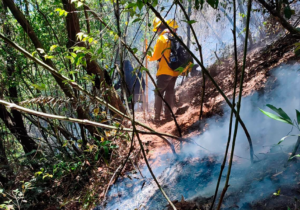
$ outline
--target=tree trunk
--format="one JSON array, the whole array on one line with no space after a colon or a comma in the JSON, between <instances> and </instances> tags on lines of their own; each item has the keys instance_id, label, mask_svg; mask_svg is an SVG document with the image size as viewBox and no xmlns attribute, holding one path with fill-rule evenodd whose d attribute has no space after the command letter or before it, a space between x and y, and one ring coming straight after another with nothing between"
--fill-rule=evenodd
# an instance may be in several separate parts
<instances>
[{"instance_id":1,"label":"tree trunk","mask_svg":"<svg viewBox=\"0 0 300 210\"><path fill-rule=\"evenodd\" d=\"M28 134L24 124L22 116L20 112L16 110L11 110L12 116L10 116L12 124L10 124L11 129L10 130L17 138L20 142L22 145L25 152L26 153L30 152L33 150L37 149L37 146L35 142ZM5 44L6 47L8 52L6 60L7 62L6 68L7 72L7 74L9 77L8 82L9 80L9 95L11 99L14 103L18 104L18 100L17 83L16 79L15 72L14 58L13 51L8 44ZM9 25L4 25L3 30L4 34L8 36L10 39L11 35L11 32L8 26ZM3 118L1 117L4 122L7 118L9 113L8 112L3 110ZM1 108L7 110L5 109L7 108L3 107ZM9 125L8 121L7 124Z\"/></svg>"},{"instance_id":2,"label":"tree trunk","mask_svg":"<svg viewBox=\"0 0 300 210\"><path fill-rule=\"evenodd\" d=\"M8 179L3 175L6 168L6 171L10 170L9 169L9 163L7 158L3 140L0 135L0 181L4 187L5 187L5 186L8 181Z\"/></svg>"},{"instance_id":3,"label":"tree trunk","mask_svg":"<svg viewBox=\"0 0 300 210\"><path fill-rule=\"evenodd\" d=\"M104 88L106 89L108 85L107 93L105 97L105 98L109 103L122 112L125 113L125 108L122 102L118 96L116 92L112 86L112 82L106 70L102 69L95 60L91 60L91 56L90 55L86 55L87 64L87 68L86 69L87 73L91 75L92 74L96 75L95 87L100 90L100 85L102 82ZM76 9L74 3L70 3L70 0L62 0L63 6L64 6L64 10L68 12L68 14L66 18L68 37L69 42L68 40L67 47L69 48L76 45L86 47L85 43L83 42L77 42L77 40L76 35L81 31L78 17L76 13Z\"/></svg>"},{"instance_id":4,"label":"tree trunk","mask_svg":"<svg viewBox=\"0 0 300 210\"><path fill-rule=\"evenodd\" d=\"M3 165L8 165L8 160L6 154L5 148L4 146L4 142L1 136L0 137L0 163L5 164Z\"/></svg>"},{"instance_id":5,"label":"tree trunk","mask_svg":"<svg viewBox=\"0 0 300 210\"><path fill-rule=\"evenodd\" d=\"M26 154L32 151L37 149L37 145L36 144L27 134L26 129L25 131L19 128L17 123L13 116L8 112L5 106L1 105L0 106L0 117L6 126L14 136L18 139L22 146Z\"/></svg>"}]
</instances>

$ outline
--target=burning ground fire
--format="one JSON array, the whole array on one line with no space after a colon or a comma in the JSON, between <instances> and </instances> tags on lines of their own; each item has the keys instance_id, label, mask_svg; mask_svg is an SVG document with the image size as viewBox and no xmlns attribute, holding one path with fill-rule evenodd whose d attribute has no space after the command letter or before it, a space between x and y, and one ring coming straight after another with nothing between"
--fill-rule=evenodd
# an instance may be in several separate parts
<instances>
[{"instance_id":1,"label":"burning ground fire","mask_svg":"<svg viewBox=\"0 0 300 210\"><path fill-rule=\"evenodd\" d=\"M292 150L291 146L295 144L295 137L287 140L279 146L274 146L281 138L290 132L296 134L296 131L291 131L291 126L269 119L260 112L259 108L266 109L265 104L272 104L285 110L293 120L295 113L295 109L299 109L300 105L299 92L296 88L299 84L300 64L282 65L272 71L264 89L244 98L242 102L242 117L252 137L256 158L256 164L251 164L249 158L249 148L243 131L239 129L236 147L235 158L229 189L221 209L286 209L286 205L297 210L300 201L294 199L299 198L300 164L294 162L287 164L289 154ZM229 109L224 107L224 117L213 117L208 120L209 128L199 136L194 137L194 141L202 147L198 147L194 144L186 144L177 158L170 154L165 154L160 157L162 164L153 168L158 180L170 198L175 204L183 198L194 205L195 209L208 209L215 189L225 148L228 132ZM167 209L167 202L163 197L152 179L146 167L141 170L144 178L137 172L127 174L127 178L122 178L110 189L106 206L99 206L95 209ZM221 180L225 180L227 170L226 166ZM221 181L221 191L224 184Z\"/></svg>"}]
</instances>

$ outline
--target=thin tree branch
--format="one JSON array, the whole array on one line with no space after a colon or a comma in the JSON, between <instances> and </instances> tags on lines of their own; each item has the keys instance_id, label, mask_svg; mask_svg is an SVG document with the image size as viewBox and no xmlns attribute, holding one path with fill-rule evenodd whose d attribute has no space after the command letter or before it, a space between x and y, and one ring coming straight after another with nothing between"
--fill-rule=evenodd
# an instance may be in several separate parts
<instances>
[{"instance_id":1,"label":"thin tree branch","mask_svg":"<svg viewBox=\"0 0 300 210\"><path fill-rule=\"evenodd\" d=\"M227 175L225 184L220 198L217 210L219 210L223 201L223 199L227 190L229 186L229 182L231 171L234 153L236 138L237 137L238 125L239 124L238 120L240 112L241 105L242 99L243 83L245 71L246 63L247 52L248 42L249 29L252 3L252 0L248 0L247 13L247 21L245 39L244 53L243 62L243 66L240 81L239 93L239 97L237 105L237 110L235 124L234 133L233 137L231 153L229 163Z\"/></svg>"},{"instance_id":2,"label":"thin tree branch","mask_svg":"<svg viewBox=\"0 0 300 210\"><path fill-rule=\"evenodd\" d=\"M0 104L5 106L8 108L24 112L30 114L51 119L55 119L60 120L67 121L75 123L77 123L85 125L89 125L106 129L113 129L117 130L119 129L123 131L132 132L133 132L133 130L128 128L121 128L121 129L117 127L96 122L84 119L84 120L73 118L68 117L66 116L54 115L41 112L30 109L25 108L21 106L15 105L17 104L7 102L3 100L0 100ZM138 132L142 134L146 134L153 135L168 136L174 138L172 135L160 133L161 132L148 132L139 130L135 130ZM178 137L175 137L175 139L178 139Z\"/></svg>"},{"instance_id":3,"label":"thin tree branch","mask_svg":"<svg viewBox=\"0 0 300 210\"><path fill-rule=\"evenodd\" d=\"M238 65L237 45L236 32L237 34L236 28L237 30L236 23L236 0L233 0L233 12L234 10L233 19L234 17L233 24L233 31L234 45L234 49L235 69L234 87L233 96L232 103L234 107L235 105L236 89L237 85ZM231 110L229 127L229 131L226 148L224 156L222 166L221 164L221 168L218 179L215 192L212 203L210 207L210 210L212 210L214 206L215 201L218 193L220 183L223 171L225 167L226 162L229 148L230 144L232 130L233 116L233 107Z\"/></svg>"}]
</instances>

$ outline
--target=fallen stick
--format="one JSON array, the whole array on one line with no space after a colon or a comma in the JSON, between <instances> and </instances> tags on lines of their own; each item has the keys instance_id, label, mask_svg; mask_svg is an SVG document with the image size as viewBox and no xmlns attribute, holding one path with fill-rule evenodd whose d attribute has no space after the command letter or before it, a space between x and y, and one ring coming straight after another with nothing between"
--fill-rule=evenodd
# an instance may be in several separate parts
<instances>
[{"instance_id":1,"label":"fallen stick","mask_svg":"<svg viewBox=\"0 0 300 210\"><path fill-rule=\"evenodd\" d=\"M49 114L33 110L17 105L16 104L7 102L3 100L0 100L0 103L8 108L17 110L26 113L51 119L55 119L60 120L87 125L104 128L107 129L112 129L130 132L133 132L133 130L128 128L121 128L121 129L117 127L104 124L92 121L85 119L84 120L73 118L69 118L71 117L57 115ZM142 134L155 135L173 137L171 138L179 139L178 137L158 132L150 132L138 130L136 131ZM167 141L167 144L170 145L170 141Z\"/></svg>"}]
</instances>

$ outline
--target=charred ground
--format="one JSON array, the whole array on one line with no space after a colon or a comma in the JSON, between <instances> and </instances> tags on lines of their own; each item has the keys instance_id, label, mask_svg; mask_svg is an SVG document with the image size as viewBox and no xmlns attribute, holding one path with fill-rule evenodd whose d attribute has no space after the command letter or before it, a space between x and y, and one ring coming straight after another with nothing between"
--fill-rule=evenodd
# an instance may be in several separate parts
<instances>
[{"instance_id":1,"label":"charred ground","mask_svg":"<svg viewBox=\"0 0 300 210\"><path fill-rule=\"evenodd\" d=\"M204 103L204 112L203 119L199 122L202 78L200 74L199 76L188 78L183 85L178 87L176 93L176 104L177 108L175 112L178 122L184 134L184 137L192 137L205 132L207 125L206 120L213 116L222 116L224 101L222 97L209 80L206 84ZM294 54L295 43L300 41L292 35L287 35L264 47L254 47L250 49L247 57L246 72L244 85L243 96L251 95L252 93L257 92L262 95L266 92L272 91L272 85L266 89L265 86L267 79L276 87L276 77L272 76L269 71L282 64L291 64L299 62L299 57ZM228 193L223 204L222 209L287 209L287 206L297 208L299 202L296 197L299 192L299 186L286 184L282 186L281 191L284 195L275 196L271 194L270 196L256 195L262 198L258 201L246 203L238 204L238 198L242 196L245 189L251 189L252 180L246 182L238 189L234 192ZM256 179L261 180L268 179L275 183L279 175L284 179L292 179L298 183L298 163L289 165L288 168L283 167L278 169L277 165L266 165L274 154L270 154L262 163L257 163L259 168L268 170L257 170ZM228 97L231 98L233 91L233 76L234 63L233 59L229 57L209 67L209 71L214 78ZM151 136L144 136L143 141L150 143L147 150L152 151L148 154L149 159L153 166L159 165L160 160L159 155L166 153L170 150L167 146L162 151L161 147L166 146L160 138ZM197 196L188 202L184 198L180 201L173 201L178 209L208 209L212 201L212 197L207 197ZM170 132L174 134L178 134L174 122L170 122L160 126L151 125L161 132ZM287 159L288 154L278 153L281 159L277 157L279 165L283 166ZM180 142L173 140L173 142L176 146L176 150L180 153ZM219 167L221 162L214 161L209 164ZM254 194L257 192L249 190ZM241 66L241 58L239 64Z\"/></svg>"}]
</instances>

